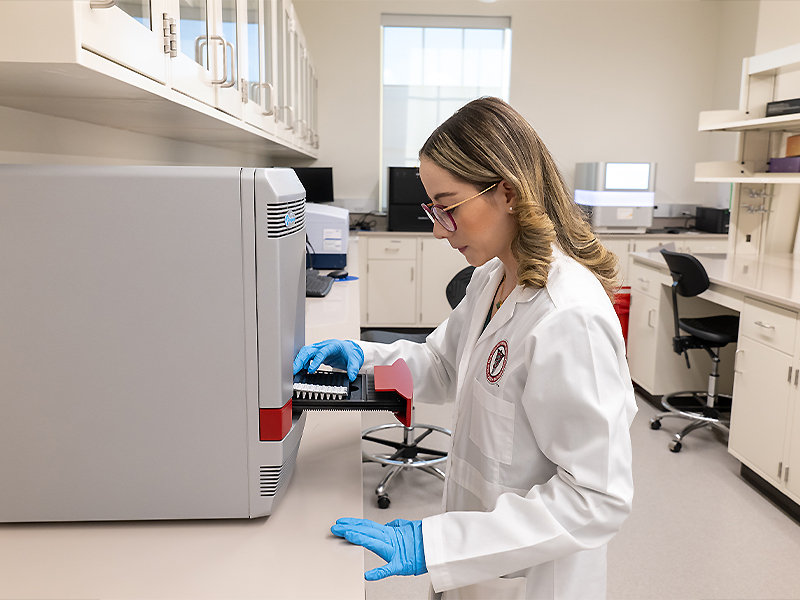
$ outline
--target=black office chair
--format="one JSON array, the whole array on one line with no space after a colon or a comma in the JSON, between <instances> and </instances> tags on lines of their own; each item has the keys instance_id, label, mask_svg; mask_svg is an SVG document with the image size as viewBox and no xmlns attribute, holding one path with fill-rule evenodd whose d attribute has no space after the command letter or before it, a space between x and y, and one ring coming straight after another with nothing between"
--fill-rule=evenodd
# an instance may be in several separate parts
<instances>
[{"instance_id":1,"label":"black office chair","mask_svg":"<svg viewBox=\"0 0 800 600\"><path fill-rule=\"evenodd\" d=\"M405 468L419 469L444 480L445 474L438 466L447 459L447 453L436 449L420 446L421 442L433 433L451 437L451 430L434 425L414 423L413 406L410 427L406 427L400 423L388 423L366 429L362 433L362 439L391 449L386 453L372 453L362 450L363 462L376 462L389 469L376 488L377 503L380 508L388 508L391 501L386 489L393 478ZM465 295L467 286L475 268L471 266L463 269L453 277L446 288L446 296L451 308L455 308ZM402 339L420 343L425 342L426 334L409 334L378 330L367 330L362 335L362 340L389 343ZM390 432L399 428L403 428L403 441L399 442L389 437L380 437L374 434Z\"/></svg>"},{"instance_id":2,"label":"black office chair","mask_svg":"<svg viewBox=\"0 0 800 600\"><path fill-rule=\"evenodd\" d=\"M662 399L662 405L665 410L655 415L650 424L652 429L659 429L663 418L679 418L691 422L670 441L669 448L673 453L681 450L683 438L691 432L704 427L711 427L728 434L730 422L731 396L717 393L717 383L719 376L719 349L737 341L739 317L730 315L695 318L679 318L678 296L693 297L709 288L709 280L705 269L694 255L663 250L661 252L669 268L673 280L672 293L675 334L673 338L673 350L678 354L683 354L686 360L687 368L691 368L688 353L692 349L704 349L713 360L707 391L689 391L667 394ZM682 330L690 335L682 335Z\"/></svg>"}]
</instances>

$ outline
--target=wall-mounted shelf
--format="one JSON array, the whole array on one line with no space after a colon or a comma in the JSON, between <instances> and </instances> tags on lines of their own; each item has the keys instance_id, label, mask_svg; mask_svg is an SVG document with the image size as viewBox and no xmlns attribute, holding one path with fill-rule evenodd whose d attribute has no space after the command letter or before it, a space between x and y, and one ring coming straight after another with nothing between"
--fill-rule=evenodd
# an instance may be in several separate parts
<instances>
[{"instance_id":1,"label":"wall-mounted shelf","mask_svg":"<svg viewBox=\"0 0 800 600\"><path fill-rule=\"evenodd\" d=\"M743 111L735 111L725 110L723 111L706 111L700 113L698 130L702 132L719 131L741 132L756 131L779 131L795 133L800 131L800 114L795 114L772 117L754 118L747 119L747 113Z\"/></svg>"},{"instance_id":2,"label":"wall-mounted shelf","mask_svg":"<svg viewBox=\"0 0 800 600\"><path fill-rule=\"evenodd\" d=\"M714 162L696 163L694 182L713 183L767 184L800 184L800 173L773 173L753 172L753 162L744 163L733 161L728 162Z\"/></svg>"}]
</instances>

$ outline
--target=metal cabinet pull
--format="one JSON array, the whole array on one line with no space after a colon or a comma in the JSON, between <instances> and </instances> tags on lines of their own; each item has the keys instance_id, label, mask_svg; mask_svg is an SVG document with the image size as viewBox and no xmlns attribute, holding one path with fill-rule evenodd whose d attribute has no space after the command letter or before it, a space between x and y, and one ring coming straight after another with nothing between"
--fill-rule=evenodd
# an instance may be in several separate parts
<instances>
[{"instance_id":1,"label":"metal cabinet pull","mask_svg":"<svg viewBox=\"0 0 800 600\"><path fill-rule=\"evenodd\" d=\"M795 376L794 385L797 386L798 386L798 375L800 375L800 369L796 369L798 370L795 370Z\"/></svg>"},{"instance_id":2,"label":"metal cabinet pull","mask_svg":"<svg viewBox=\"0 0 800 600\"><path fill-rule=\"evenodd\" d=\"M294 131L295 127L294 116L294 107L287 105L280 108L285 111L288 110L291 114L291 118L287 122L288 124L284 127L288 130Z\"/></svg>"},{"instance_id":3,"label":"metal cabinet pull","mask_svg":"<svg viewBox=\"0 0 800 600\"><path fill-rule=\"evenodd\" d=\"M656 309L650 309L648 312L648 316L647 323L649 327L653 327L651 320L653 314L656 313Z\"/></svg>"},{"instance_id":4,"label":"metal cabinet pull","mask_svg":"<svg viewBox=\"0 0 800 600\"><path fill-rule=\"evenodd\" d=\"M223 75L221 79L213 79L212 77L211 83L215 85L221 85L224 87L230 87L234 84L228 85L222 85L225 84L228 78L227 67L227 53L226 46L230 44L221 36L215 35L206 36L199 36L195 41L196 62L202 65L202 49L208 42L208 40L214 40L222 42L223 54L222 60L223 68Z\"/></svg>"},{"instance_id":5,"label":"metal cabinet pull","mask_svg":"<svg viewBox=\"0 0 800 600\"><path fill-rule=\"evenodd\" d=\"M787 383L788 381L791 385L792 374L793 368L790 366L788 369L788 374ZM738 350L737 351L738 353Z\"/></svg>"},{"instance_id":6,"label":"metal cabinet pull","mask_svg":"<svg viewBox=\"0 0 800 600\"><path fill-rule=\"evenodd\" d=\"M772 325L766 324L759 320L760 321L755 321L755 325L767 329L775 329L774 325Z\"/></svg>"},{"instance_id":7,"label":"metal cabinet pull","mask_svg":"<svg viewBox=\"0 0 800 600\"><path fill-rule=\"evenodd\" d=\"M414 267L412 267L411 270L411 281L414 281Z\"/></svg>"},{"instance_id":8,"label":"metal cabinet pull","mask_svg":"<svg viewBox=\"0 0 800 600\"><path fill-rule=\"evenodd\" d=\"M234 87L236 83L236 79L235 75L236 67L235 63L236 59L236 55L235 50L231 42L223 39L225 38L220 38L223 42L224 81L227 81L227 56L225 48L230 48L231 54L231 64L232 70L230 82L221 84L221 88L229 88Z\"/></svg>"},{"instance_id":9,"label":"metal cabinet pull","mask_svg":"<svg viewBox=\"0 0 800 600\"><path fill-rule=\"evenodd\" d=\"M738 370L739 354L740 352L744 354L744 349L738 349L735 351L734 360L734 373L742 373L742 371ZM790 370L791 372L791 367Z\"/></svg>"},{"instance_id":10,"label":"metal cabinet pull","mask_svg":"<svg viewBox=\"0 0 800 600\"><path fill-rule=\"evenodd\" d=\"M265 106L270 109L267 111L262 110L262 116L272 116L275 112L273 104L274 90L274 86L270 83L262 83L261 86L269 90L269 102L264 102Z\"/></svg>"},{"instance_id":11,"label":"metal cabinet pull","mask_svg":"<svg viewBox=\"0 0 800 600\"><path fill-rule=\"evenodd\" d=\"M784 482L788 484L789 471L789 467L787 466L784 473Z\"/></svg>"},{"instance_id":12,"label":"metal cabinet pull","mask_svg":"<svg viewBox=\"0 0 800 600\"><path fill-rule=\"evenodd\" d=\"M780 480L782 476L782 462L779 462L778 475L778 479Z\"/></svg>"},{"instance_id":13,"label":"metal cabinet pull","mask_svg":"<svg viewBox=\"0 0 800 600\"><path fill-rule=\"evenodd\" d=\"M387 247L383 249L386 252L399 252L400 248L398 247Z\"/></svg>"},{"instance_id":14,"label":"metal cabinet pull","mask_svg":"<svg viewBox=\"0 0 800 600\"><path fill-rule=\"evenodd\" d=\"M116 6L116 0L90 0L90 9L103 9L110 8Z\"/></svg>"}]
</instances>

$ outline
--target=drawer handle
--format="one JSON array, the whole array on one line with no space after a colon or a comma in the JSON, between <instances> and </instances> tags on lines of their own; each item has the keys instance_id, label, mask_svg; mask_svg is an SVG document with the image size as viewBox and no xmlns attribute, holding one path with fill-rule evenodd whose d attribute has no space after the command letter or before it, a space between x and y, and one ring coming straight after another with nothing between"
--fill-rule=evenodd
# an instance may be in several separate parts
<instances>
[{"instance_id":1,"label":"drawer handle","mask_svg":"<svg viewBox=\"0 0 800 600\"><path fill-rule=\"evenodd\" d=\"M638 281L645 283L649 283L649 280L642 277L637 277Z\"/></svg>"},{"instance_id":2,"label":"drawer handle","mask_svg":"<svg viewBox=\"0 0 800 600\"><path fill-rule=\"evenodd\" d=\"M398 247L387 247L383 249L386 252L399 252L400 248Z\"/></svg>"},{"instance_id":3,"label":"drawer handle","mask_svg":"<svg viewBox=\"0 0 800 600\"><path fill-rule=\"evenodd\" d=\"M755 325L767 329L774 329L776 328L772 325L769 325L764 323L761 321L755 321Z\"/></svg>"}]
</instances>

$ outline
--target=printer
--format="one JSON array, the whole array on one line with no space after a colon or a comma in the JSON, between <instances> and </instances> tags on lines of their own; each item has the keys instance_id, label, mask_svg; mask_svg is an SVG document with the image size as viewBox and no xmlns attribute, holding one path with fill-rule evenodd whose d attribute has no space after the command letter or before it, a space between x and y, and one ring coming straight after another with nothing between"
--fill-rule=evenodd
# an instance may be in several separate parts
<instances>
[{"instance_id":1,"label":"printer","mask_svg":"<svg viewBox=\"0 0 800 600\"><path fill-rule=\"evenodd\" d=\"M574 200L587 214L594 230L599 233L644 233L652 224L655 201L655 189L656 163L632 162L592 162L590 163L576 163Z\"/></svg>"},{"instance_id":2,"label":"printer","mask_svg":"<svg viewBox=\"0 0 800 600\"><path fill-rule=\"evenodd\" d=\"M346 267L347 252L349 229L349 211L343 208L308 202L305 209L306 228L308 239L307 267L318 269L341 269Z\"/></svg>"}]
</instances>

